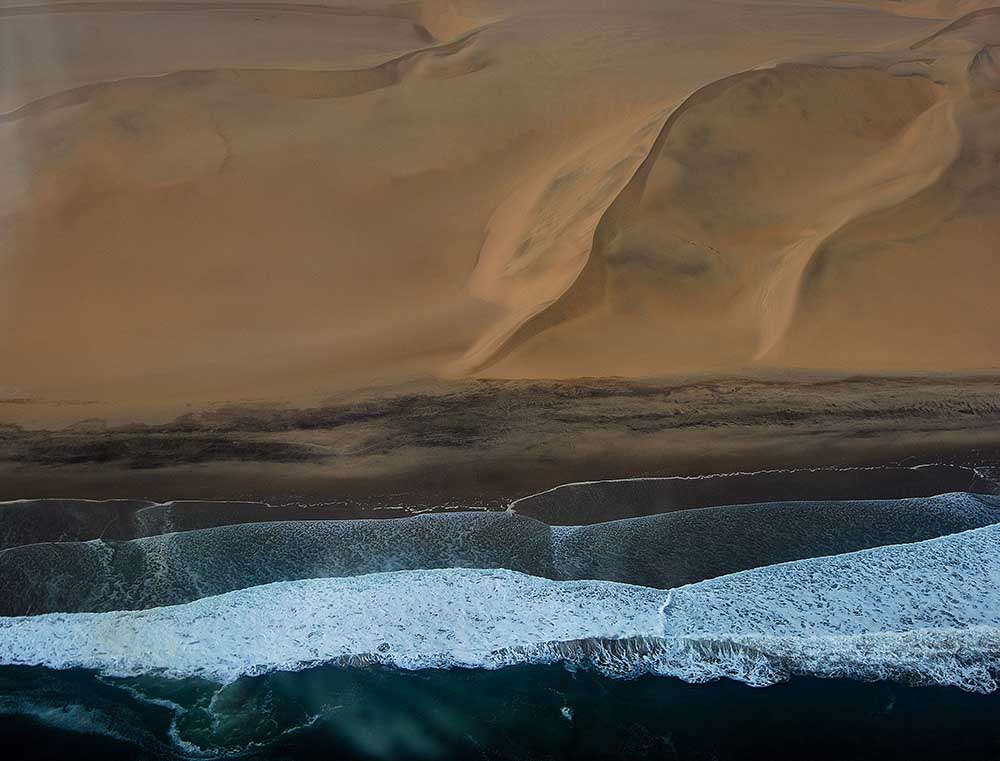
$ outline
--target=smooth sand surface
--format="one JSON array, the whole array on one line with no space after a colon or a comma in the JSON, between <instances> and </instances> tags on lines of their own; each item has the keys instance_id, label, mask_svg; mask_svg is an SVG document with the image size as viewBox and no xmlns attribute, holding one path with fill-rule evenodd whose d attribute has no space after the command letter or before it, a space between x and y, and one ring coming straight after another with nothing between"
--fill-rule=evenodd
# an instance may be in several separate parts
<instances>
[{"instance_id":1,"label":"smooth sand surface","mask_svg":"<svg viewBox=\"0 0 1000 761\"><path fill-rule=\"evenodd\" d=\"M45 417L67 423L89 416L79 402L99 402L102 414L152 418L219 401L278 398L300 404L337 390L427 377L574 378L804 367L842 372L991 370L1000 366L1000 256L1000 11L969 1L555 0L428 0L350 3L114 1L49 3L4 0L0 13L0 399L46 406Z\"/></svg>"}]
</instances>

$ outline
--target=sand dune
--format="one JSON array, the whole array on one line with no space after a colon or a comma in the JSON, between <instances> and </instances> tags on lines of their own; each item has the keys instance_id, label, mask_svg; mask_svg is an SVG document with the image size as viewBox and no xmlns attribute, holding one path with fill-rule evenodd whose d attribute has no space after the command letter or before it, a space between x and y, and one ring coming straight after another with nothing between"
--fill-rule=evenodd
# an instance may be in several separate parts
<instances>
[{"instance_id":1,"label":"sand dune","mask_svg":"<svg viewBox=\"0 0 1000 761\"><path fill-rule=\"evenodd\" d=\"M592 341L595 332L608 347L597 360L603 373L651 374L667 370L747 364L766 357L791 323L802 271L819 244L852 217L910 194L933 179L955 152L946 112L935 107L934 85L920 78L898 78L875 70L788 66L734 76L699 91L672 115L645 165L605 218L586 271L556 307L556 314L541 317L553 327L525 326L526 339L541 331L545 336L526 349L527 362L551 362L562 349L573 357L585 355L579 343ZM636 342L659 343L657 352L635 352ZM933 148L914 153L913 144L926 140ZM579 314L579 323L564 325Z\"/></svg>"},{"instance_id":2,"label":"sand dune","mask_svg":"<svg viewBox=\"0 0 1000 761\"><path fill-rule=\"evenodd\" d=\"M902 15L907 15L936 18L951 19L992 6L991 0L852 0L860 5L865 5L886 12Z\"/></svg>"},{"instance_id":3,"label":"sand dune","mask_svg":"<svg viewBox=\"0 0 1000 761\"><path fill-rule=\"evenodd\" d=\"M995 182L996 89L992 48L977 46L994 35L995 10L976 12L903 52L821 58L738 75L703 88L675 110L639 173L601 222L586 270L562 298L497 352L503 362L493 370L513 376L541 367L550 374L622 373L639 375L762 364L771 366L887 369L995 366L1000 344L991 291L997 264L991 250L1000 210L989 186ZM935 57L918 59L912 54L935 46ZM586 349L597 344L603 347L598 358ZM937 198L938 217L927 207Z\"/></svg>"},{"instance_id":4,"label":"sand dune","mask_svg":"<svg viewBox=\"0 0 1000 761\"><path fill-rule=\"evenodd\" d=\"M759 367L864 371L989 369L1000 365L1000 319L994 306L998 267L990 242L999 238L1000 12L981 2L652 2L447 0L394 3L210 3L121 1L59 3L3 2L0 149L6 171L0 183L0 395L39 401L80 400L164 410L248 397L306 399L341 389L427 376L566 377L606 375L646 376Z\"/></svg>"}]
</instances>

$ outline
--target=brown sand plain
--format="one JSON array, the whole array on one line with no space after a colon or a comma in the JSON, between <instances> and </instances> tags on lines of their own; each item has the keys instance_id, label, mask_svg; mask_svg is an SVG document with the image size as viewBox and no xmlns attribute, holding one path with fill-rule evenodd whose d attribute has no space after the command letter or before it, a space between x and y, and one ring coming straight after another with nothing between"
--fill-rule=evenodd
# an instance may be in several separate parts
<instances>
[{"instance_id":1,"label":"brown sand plain","mask_svg":"<svg viewBox=\"0 0 1000 761\"><path fill-rule=\"evenodd\" d=\"M2 0L0 8L0 410L5 497L100 492L153 497L210 486L229 498L287 478L290 492L461 464L468 483L490 482L475 459L518 466L537 487L591 469L607 474L894 457L998 445L996 376L1000 357L1000 9L976 0L433 0L337 3ZM470 435L382 447L314 419L332 408L413 398L438 400L398 423L351 421L379 428L374 437L424 421L432 433L482 393L495 395ZM218 412L235 409L310 410L292 428L212 429ZM668 424L634 437L635 420L696 413L712 417L679 432ZM572 426L550 420L574 394L597 400ZM520 410L514 436L496 427L501 408ZM230 487L206 475L206 463L225 461ZM695 411L663 411L671 394ZM853 411L824 429L829 408ZM746 423L745 416L762 405L774 414ZM271 443L232 449L240 436ZM739 405L718 402L735 389Z\"/></svg>"}]
</instances>

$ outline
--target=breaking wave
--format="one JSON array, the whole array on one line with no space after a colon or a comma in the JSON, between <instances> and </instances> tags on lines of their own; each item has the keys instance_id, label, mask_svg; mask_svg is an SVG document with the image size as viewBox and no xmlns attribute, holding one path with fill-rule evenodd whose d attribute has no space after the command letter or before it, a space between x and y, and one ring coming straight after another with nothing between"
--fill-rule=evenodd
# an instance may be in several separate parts
<instances>
[{"instance_id":1,"label":"breaking wave","mask_svg":"<svg viewBox=\"0 0 1000 761\"><path fill-rule=\"evenodd\" d=\"M983 693L996 690L1000 664L1000 526L991 526L921 542L799 561L755 569L666 591L614 582L549 580L508 570L449 568L282 582L249 588L176 606L126 612L50 614L0 619L0 664L92 669L111 677L163 676L177 679L195 677L225 684L246 676L301 670L324 664L351 665L379 664L407 670L454 668L494 669L511 665L563 663L625 678L652 672L698 683L724 677L755 685L771 684L797 674L952 685Z\"/></svg>"}]
</instances>

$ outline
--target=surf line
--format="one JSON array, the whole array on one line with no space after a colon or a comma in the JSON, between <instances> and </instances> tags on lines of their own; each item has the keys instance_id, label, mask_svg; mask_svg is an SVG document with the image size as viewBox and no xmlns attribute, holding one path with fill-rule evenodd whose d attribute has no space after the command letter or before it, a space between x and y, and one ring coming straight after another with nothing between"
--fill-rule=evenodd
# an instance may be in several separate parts
<instances>
[{"instance_id":1,"label":"surf line","mask_svg":"<svg viewBox=\"0 0 1000 761\"><path fill-rule=\"evenodd\" d=\"M571 487L618 483L673 481L694 481L745 476L832 472L871 472L889 470L916 470L933 467L954 467L961 470L968 470L976 477L981 469L944 463L924 463L916 465L906 466L895 464L872 466L827 466L811 468L784 468L749 471L740 471L695 475L649 476L644 476L610 479L585 480L562 483L544 490L519 497L511 501L506 508L506 512L516 512L516 505L521 502Z\"/></svg>"}]
</instances>

